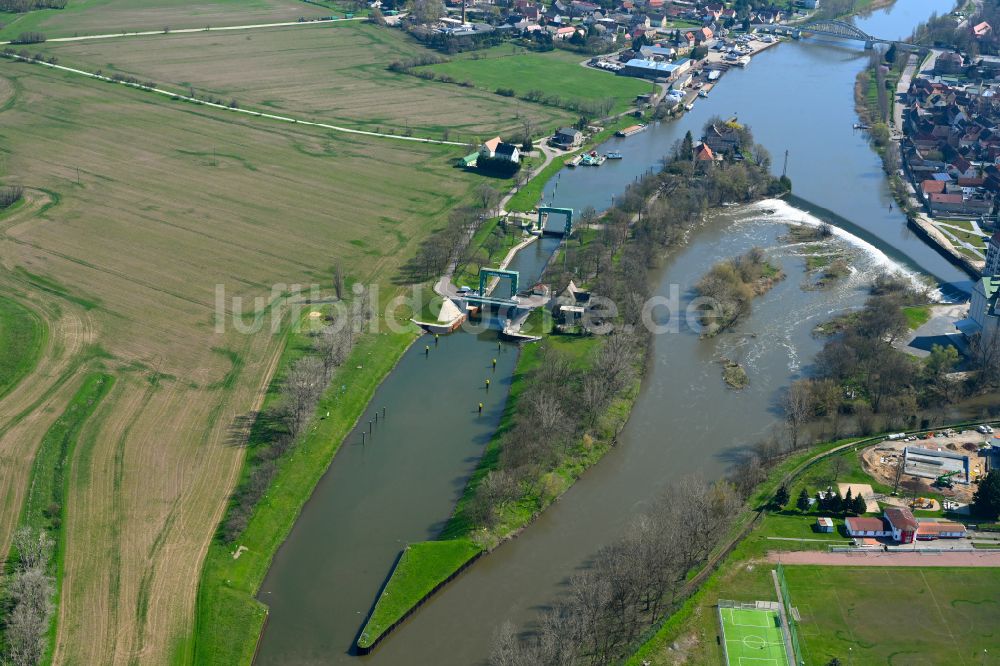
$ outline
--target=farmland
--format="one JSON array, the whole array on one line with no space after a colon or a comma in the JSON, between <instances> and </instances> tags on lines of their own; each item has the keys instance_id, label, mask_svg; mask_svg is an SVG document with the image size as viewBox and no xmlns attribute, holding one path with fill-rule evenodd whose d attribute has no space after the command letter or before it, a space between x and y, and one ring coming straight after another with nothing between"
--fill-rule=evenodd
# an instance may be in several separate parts
<instances>
[{"instance_id":1,"label":"farmland","mask_svg":"<svg viewBox=\"0 0 1000 666\"><path fill-rule=\"evenodd\" d=\"M57 473L65 488L63 572L54 660L77 663L166 662L192 631L200 568L241 464L239 419L257 407L283 348L284 336L215 330L216 288L222 284L227 296L274 303L272 284L330 282L330 266L339 261L352 279L389 284L398 267L456 203L464 201L477 180L452 168L455 148L340 135L214 110L31 65L1 61L0 80L9 96L2 112L3 181L24 184L26 201L0 219L0 286L32 305L47 327L39 360L14 391L0 399L0 498L0 545L4 552L25 502L35 454L90 376L100 373L114 379L81 423L74 423L71 461Z\"/></svg>"},{"instance_id":2,"label":"farmland","mask_svg":"<svg viewBox=\"0 0 1000 666\"><path fill-rule=\"evenodd\" d=\"M21 379L33 368L39 357L45 337L45 327L40 317L19 303L8 298L0 298L0 396L4 395L14 388Z\"/></svg>"},{"instance_id":3,"label":"farmland","mask_svg":"<svg viewBox=\"0 0 1000 666\"><path fill-rule=\"evenodd\" d=\"M196 5L180 0L90 0L86 2L69 2L63 10L48 9L19 14L0 13L0 23L6 24L0 32L0 38L7 40L24 31L41 31L50 38L80 35L115 33L126 31L159 30L168 27L175 29L290 21L294 21L301 17L316 17L330 15L330 10L292 0L200 0Z\"/></svg>"},{"instance_id":4,"label":"farmland","mask_svg":"<svg viewBox=\"0 0 1000 666\"><path fill-rule=\"evenodd\" d=\"M221 33L170 34L121 39L45 45L45 53L57 56L63 65L131 76L183 93L236 101L241 107L380 132L415 135L464 142L522 128L521 117L545 128L576 117L564 110L505 98L490 92L433 82L386 70L390 63L428 51L402 33L360 23L338 23Z\"/></svg>"},{"instance_id":5,"label":"farmland","mask_svg":"<svg viewBox=\"0 0 1000 666\"><path fill-rule=\"evenodd\" d=\"M949 663L980 663L985 649L995 647L1000 578L981 569L842 567L800 567L785 567L790 594L802 617L800 636L805 659L811 664L824 664L836 657L846 664L851 658L857 663L890 665L904 663L916 666Z\"/></svg>"},{"instance_id":6,"label":"farmland","mask_svg":"<svg viewBox=\"0 0 1000 666\"><path fill-rule=\"evenodd\" d=\"M623 77L581 66L582 56L570 52L554 51L543 53L512 51L511 47L497 47L492 49L456 58L449 62L420 68L448 75L459 81L471 80L477 87L492 91L498 89L512 89L520 97L533 90L542 90L547 95L554 95L566 100L582 100L593 101L614 98L613 112L625 111L638 95L651 92L651 84L634 78Z\"/></svg>"}]
</instances>

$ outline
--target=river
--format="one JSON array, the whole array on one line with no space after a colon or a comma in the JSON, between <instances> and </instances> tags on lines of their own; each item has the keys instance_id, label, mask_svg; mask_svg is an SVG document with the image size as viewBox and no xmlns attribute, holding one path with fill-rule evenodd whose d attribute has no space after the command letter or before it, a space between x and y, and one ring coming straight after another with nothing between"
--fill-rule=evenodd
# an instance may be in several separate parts
<instances>
[{"instance_id":1,"label":"river","mask_svg":"<svg viewBox=\"0 0 1000 666\"><path fill-rule=\"evenodd\" d=\"M435 596L367 657L350 656L351 646L404 543L433 537L446 519L502 411L516 354L489 333L420 339L380 387L358 429L348 437L277 555L258 596L271 610L258 655L258 664L323 664L360 661L384 664L476 664L488 657L493 629L507 618L524 627L558 594L567 576L605 544L613 541L641 507L680 475L695 473L711 478L724 472L735 450L762 435L780 419L776 407L782 389L805 371L821 343L809 334L814 325L864 301L866 281L896 260L947 285L965 286L966 277L905 230L901 216L888 210L889 196L877 157L851 126L856 121L851 93L855 75L867 61L860 45L785 43L756 57L748 69L728 72L714 91L682 119L614 143L626 159L595 169L564 170L546 190L546 201L575 208L607 206L611 196L658 161L688 128L697 133L709 115L738 115L774 155L779 173L786 148L789 152L788 172L797 194L849 220L871 244L844 233L832 243L852 258L854 272L829 290L802 290L805 275L801 247L781 240L788 222L819 221L780 201L718 211L655 276L658 295L689 301L693 284L715 261L761 245L789 276L755 304L752 316L734 331L705 342L687 328L655 337L653 360L631 418L617 446L519 538L498 548ZM903 36L931 12L951 9L945 0L904 0L857 22L865 31L882 37ZM721 378L721 357L743 361L751 379L750 388L736 393L725 388ZM543 241L518 256L511 268L523 271L525 285L545 260L552 241ZM373 427L373 436L362 446L361 431L384 405L389 417Z\"/></svg>"}]
</instances>

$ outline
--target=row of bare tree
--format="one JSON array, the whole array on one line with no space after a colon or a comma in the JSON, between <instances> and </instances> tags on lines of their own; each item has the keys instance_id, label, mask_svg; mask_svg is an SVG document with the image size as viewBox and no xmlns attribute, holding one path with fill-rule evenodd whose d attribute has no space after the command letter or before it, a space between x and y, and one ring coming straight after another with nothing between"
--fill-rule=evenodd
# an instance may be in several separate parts
<instances>
[{"instance_id":1,"label":"row of bare tree","mask_svg":"<svg viewBox=\"0 0 1000 666\"><path fill-rule=\"evenodd\" d=\"M221 529L221 536L227 542L232 542L244 531L258 502L270 486L277 472L277 460L291 449L304 433L315 413L320 400L337 368L347 360L353 348L357 336L363 329L372 312L370 292L366 289L356 289L349 322L334 322L313 333L311 348L308 353L292 363L286 374L275 383L278 395L268 408L256 416L250 434L249 473L233 494L232 501ZM342 280L338 269L334 280L339 291L343 291Z\"/></svg>"},{"instance_id":2,"label":"row of bare tree","mask_svg":"<svg viewBox=\"0 0 1000 666\"><path fill-rule=\"evenodd\" d=\"M415 256L402 267L399 281L406 283L421 282L444 273L451 263L464 264L477 259L478 248L471 247L470 242L473 236L483 225L487 219L498 215L498 209L501 198L499 192L488 184L482 184L476 190L476 198L474 204L454 208L449 214L447 224L427 238L419 247Z\"/></svg>"},{"instance_id":3,"label":"row of bare tree","mask_svg":"<svg viewBox=\"0 0 1000 666\"><path fill-rule=\"evenodd\" d=\"M496 632L490 666L561 666L615 663L630 653L630 648L682 600L689 590L685 580L692 569L704 563L729 530L742 505L742 500L734 487L725 480L711 484L697 478L686 478L668 489L649 512L634 519L623 538L600 551L587 568L571 577L567 594L544 613L535 631L520 637L511 623L506 623Z\"/></svg>"},{"instance_id":4,"label":"row of bare tree","mask_svg":"<svg viewBox=\"0 0 1000 666\"><path fill-rule=\"evenodd\" d=\"M42 661L46 648L46 639L53 611L54 582L48 571L54 547L54 540L44 531L25 526L16 531L13 538L13 551L17 553L17 558L9 575L7 587L8 598L2 604L3 648L0 662L12 666L34 666Z\"/></svg>"},{"instance_id":5,"label":"row of bare tree","mask_svg":"<svg viewBox=\"0 0 1000 666\"><path fill-rule=\"evenodd\" d=\"M60 9L65 8L68 0L0 0L0 11L14 13L22 13L38 9Z\"/></svg>"},{"instance_id":6,"label":"row of bare tree","mask_svg":"<svg viewBox=\"0 0 1000 666\"><path fill-rule=\"evenodd\" d=\"M637 371L638 350L636 337L622 331L606 338L599 354L592 366L583 369L565 353L548 348L543 350L537 369L524 379L525 387L516 399L514 420L503 436L498 467L487 474L478 485L473 499L465 509L465 517L475 526L492 527L508 505L533 500L540 508L549 502L560 489L549 473L577 449L587 433L592 431L610 403L632 385ZM609 429L616 434L622 423L613 423Z\"/></svg>"}]
</instances>

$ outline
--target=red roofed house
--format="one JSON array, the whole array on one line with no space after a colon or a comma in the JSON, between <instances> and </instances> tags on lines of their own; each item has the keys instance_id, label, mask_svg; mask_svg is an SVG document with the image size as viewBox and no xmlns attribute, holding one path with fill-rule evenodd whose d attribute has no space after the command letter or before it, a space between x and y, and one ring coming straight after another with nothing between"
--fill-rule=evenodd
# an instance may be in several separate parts
<instances>
[{"instance_id":1,"label":"red roofed house","mask_svg":"<svg viewBox=\"0 0 1000 666\"><path fill-rule=\"evenodd\" d=\"M713 31L709 27L704 27L695 31L695 38L698 43L702 43L712 39L714 35Z\"/></svg>"},{"instance_id":2,"label":"red roofed house","mask_svg":"<svg viewBox=\"0 0 1000 666\"><path fill-rule=\"evenodd\" d=\"M884 516L891 528L892 532L892 538L896 541L905 544L912 543L916 536L918 524L911 511L905 507L887 507L884 511Z\"/></svg>"},{"instance_id":3,"label":"red roofed house","mask_svg":"<svg viewBox=\"0 0 1000 666\"><path fill-rule=\"evenodd\" d=\"M988 22L984 21L972 27L972 33L977 39L981 39L989 36L992 32L992 28Z\"/></svg>"},{"instance_id":4,"label":"red roofed house","mask_svg":"<svg viewBox=\"0 0 1000 666\"><path fill-rule=\"evenodd\" d=\"M883 517L849 517L845 519L846 532L853 537L876 537L890 538L901 544L909 544L915 540L932 540L940 538L961 538L966 536L966 528L962 524L943 521L931 521L917 522L909 508L891 506L885 508Z\"/></svg>"},{"instance_id":5,"label":"red roofed house","mask_svg":"<svg viewBox=\"0 0 1000 666\"><path fill-rule=\"evenodd\" d=\"M715 155L709 146L704 143L699 143L695 150L695 159L698 161L704 161L713 162L715 159Z\"/></svg>"},{"instance_id":6,"label":"red roofed house","mask_svg":"<svg viewBox=\"0 0 1000 666\"><path fill-rule=\"evenodd\" d=\"M571 38L576 32L578 28L571 26L567 26L565 27L561 27L556 29L554 33L555 38L563 40Z\"/></svg>"},{"instance_id":7,"label":"red roofed house","mask_svg":"<svg viewBox=\"0 0 1000 666\"><path fill-rule=\"evenodd\" d=\"M483 143L480 148L480 154L486 157L491 158L495 157L496 150L502 142L502 138L498 136Z\"/></svg>"},{"instance_id":8,"label":"red roofed house","mask_svg":"<svg viewBox=\"0 0 1000 666\"><path fill-rule=\"evenodd\" d=\"M940 194L945 193L948 181L938 180L925 180L921 182L921 189L925 196L928 196L932 194Z\"/></svg>"},{"instance_id":9,"label":"red roofed house","mask_svg":"<svg viewBox=\"0 0 1000 666\"><path fill-rule=\"evenodd\" d=\"M944 521L936 522L924 521L919 523L916 536L917 540L933 540L939 538L961 538L966 536L966 529L964 525L957 523Z\"/></svg>"},{"instance_id":10,"label":"red roofed house","mask_svg":"<svg viewBox=\"0 0 1000 666\"><path fill-rule=\"evenodd\" d=\"M886 537L891 536L891 531L882 518L874 517L849 517L845 519L846 529L849 535L855 537Z\"/></svg>"}]
</instances>

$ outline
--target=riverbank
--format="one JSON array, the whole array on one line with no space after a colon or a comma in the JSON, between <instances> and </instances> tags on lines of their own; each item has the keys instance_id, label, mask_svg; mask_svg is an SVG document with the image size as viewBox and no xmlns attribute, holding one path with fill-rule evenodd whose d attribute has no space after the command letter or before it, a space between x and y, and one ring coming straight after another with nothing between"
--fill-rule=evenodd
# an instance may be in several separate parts
<instances>
[{"instance_id":1,"label":"riverbank","mask_svg":"<svg viewBox=\"0 0 1000 666\"><path fill-rule=\"evenodd\" d=\"M493 525L484 528L473 516L478 493L491 474L499 470L504 437L514 426L520 400L529 386L528 379L544 361L546 353L556 352L568 355L572 364L588 366L597 355L603 342L601 338L547 335L539 342L523 348L516 365L508 399L500 423L468 481L462 496L437 540L415 544L407 547L421 549L436 544L457 544L464 556L436 561L414 573L399 574L401 559L381 592L369 618L359 635L357 646L362 653L368 652L442 587L457 576L482 555L487 555L505 541L515 538L578 480L584 472L598 462L613 446L617 435L626 422L639 391L641 378L638 373L628 387L596 418L593 426L563 454L563 459L544 475L543 481L515 502L505 503Z\"/></svg>"},{"instance_id":2,"label":"riverbank","mask_svg":"<svg viewBox=\"0 0 1000 666\"><path fill-rule=\"evenodd\" d=\"M516 365L509 398L499 427L487 446L440 538L473 541L487 553L521 533L610 450L628 419L639 393L649 341L646 336L624 336L620 331L609 336L574 336L548 335L552 323L546 321L536 333L545 336L541 342L523 349ZM616 273L610 286L618 285L624 293L634 290L640 301L647 285L646 266L662 257L652 244L643 242L643 236L659 225L672 224L658 217L668 208L658 197L661 186L675 192L686 187L702 193L712 205L720 205L726 199L727 168L756 183L758 190L770 190L777 182L764 175L760 166L720 165L710 178L701 178L682 159L635 184L634 200L623 196L624 209L615 209L606 219L606 225L622 229L611 234L618 244L604 250L599 236L589 236L589 243L622 268L636 261L638 274ZM759 251L750 253L743 266L755 292L764 293L783 273L766 262ZM597 381L588 382L588 375L620 377L603 402L588 406L576 418L572 416L583 402L600 396ZM456 572L440 567L427 570L421 588L434 592ZM688 230L702 221L701 205L692 207L676 223ZM656 236L664 254L682 246L672 241L680 237L672 233ZM363 650L379 641L399 620L395 620L383 633L362 632ZM585 286L592 275L581 267L563 267ZM636 204L647 209L647 226L638 231L638 218L629 207ZM572 429L571 440L563 444L568 420L584 424ZM628 317L638 317L639 312L622 313L622 321L633 327L641 323ZM392 576L381 597L396 598ZM569 390L572 401L562 402L557 392ZM622 345L641 346L630 356ZM378 628L386 627L390 622L377 621ZM407 608L398 618L406 617L413 608ZM554 398L553 404L538 405ZM525 437L535 443L525 445ZM413 601L421 604L426 596Z\"/></svg>"},{"instance_id":3,"label":"riverbank","mask_svg":"<svg viewBox=\"0 0 1000 666\"><path fill-rule=\"evenodd\" d=\"M578 148L556 156L526 184L517 189L515 193L506 204L505 209L510 212L530 212L537 207L543 195L544 188L551 178L561 171L569 160L590 151L613 136L618 130L635 123L636 119L633 115L617 116L599 131L594 134Z\"/></svg>"},{"instance_id":4,"label":"riverbank","mask_svg":"<svg viewBox=\"0 0 1000 666\"><path fill-rule=\"evenodd\" d=\"M255 598L275 554L290 532L300 512L329 466L348 433L355 427L379 384L393 369L418 336L410 332L401 334L373 333L362 337L342 367L337 370L316 410L311 429L304 435L292 454L279 462L279 469L270 487L281 492L268 492L257 506L244 531L232 545L213 540L206 555L199 586L194 635L178 642L173 651L178 662L244 664L252 661L269 609ZM283 357L283 365L295 355L294 344L288 342Z\"/></svg>"}]
</instances>

